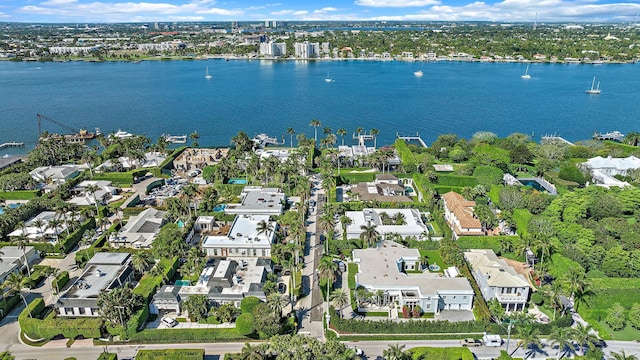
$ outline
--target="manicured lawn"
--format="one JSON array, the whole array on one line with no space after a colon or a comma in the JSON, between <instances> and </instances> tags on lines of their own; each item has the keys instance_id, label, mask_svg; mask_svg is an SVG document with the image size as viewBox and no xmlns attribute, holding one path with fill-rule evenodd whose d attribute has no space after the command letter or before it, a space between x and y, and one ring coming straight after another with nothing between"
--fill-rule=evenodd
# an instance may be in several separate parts
<instances>
[{"instance_id":1,"label":"manicured lawn","mask_svg":"<svg viewBox=\"0 0 640 360\"><path fill-rule=\"evenodd\" d=\"M563 274L567 273L569 268L574 267L579 267L580 265L576 262L558 253L552 254L548 272L555 278L560 278Z\"/></svg>"},{"instance_id":2,"label":"manicured lawn","mask_svg":"<svg viewBox=\"0 0 640 360\"><path fill-rule=\"evenodd\" d=\"M528 228L527 230L528 223L532 216L528 209L515 209L513 212L513 218L516 223L517 233L522 236L528 233Z\"/></svg>"},{"instance_id":3,"label":"manicured lawn","mask_svg":"<svg viewBox=\"0 0 640 360\"><path fill-rule=\"evenodd\" d=\"M440 266L440 270L435 272L442 272L448 267L444 262L441 257L438 250L419 250L422 257L427 257L428 259L428 263L429 265L434 264L438 264L436 265Z\"/></svg>"},{"instance_id":4,"label":"manicured lawn","mask_svg":"<svg viewBox=\"0 0 640 360\"><path fill-rule=\"evenodd\" d=\"M411 348L412 359L427 359L450 360L473 360L474 356L468 348L464 347L441 348L421 347Z\"/></svg>"},{"instance_id":5,"label":"manicured lawn","mask_svg":"<svg viewBox=\"0 0 640 360\"><path fill-rule=\"evenodd\" d=\"M358 264L353 263L349 263L348 266L348 285L349 289L354 290L355 290L356 286L356 281L355 277L358 271Z\"/></svg>"},{"instance_id":6,"label":"manicured lawn","mask_svg":"<svg viewBox=\"0 0 640 360\"><path fill-rule=\"evenodd\" d=\"M431 235L436 237L440 237L443 236L443 233L438 224L434 221L428 223L432 228L433 230Z\"/></svg>"},{"instance_id":7,"label":"manicured lawn","mask_svg":"<svg viewBox=\"0 0 640 360\"><path fill-rule=\"evenodd\" d=\"M495 205L499 203L499 196L500 190L504 187L500 185L492 185L489 192L488 191L487 195Z\"/></svg>"}]
</instances>

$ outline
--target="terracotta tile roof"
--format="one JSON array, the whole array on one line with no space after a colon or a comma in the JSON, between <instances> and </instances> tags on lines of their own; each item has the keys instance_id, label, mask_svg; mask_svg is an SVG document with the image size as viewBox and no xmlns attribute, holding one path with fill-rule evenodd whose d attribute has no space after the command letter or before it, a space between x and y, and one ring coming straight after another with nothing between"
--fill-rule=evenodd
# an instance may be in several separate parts
<instances>
[{"instance_id":1,"label":"terracotta tile roof","mask_svg":"<svg viewBox=\"0 0 640 360\"><path fill-rule=\"evenodd\" d=\"M449 211L453 213L460 223L461 227L465 229L477 229L482 228L480 221L474 217L473 207L477 204L473 201L465 200L460 194L453 192L448 192L442 196ZM460 230L456 228L456 233L460 234Z\"/></svg>"}]
</instances>

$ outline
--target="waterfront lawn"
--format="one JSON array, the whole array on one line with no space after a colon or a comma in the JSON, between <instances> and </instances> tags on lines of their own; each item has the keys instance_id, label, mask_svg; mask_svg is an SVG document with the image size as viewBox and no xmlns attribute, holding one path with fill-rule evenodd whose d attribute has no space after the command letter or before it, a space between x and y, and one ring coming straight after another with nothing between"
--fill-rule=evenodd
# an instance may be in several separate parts
<instances>
[{"instance_id":1,"label":"waterfront lawn","mask_svg":"<svg viewBox=\"0 0 640 360\"><path fill-rule=\"evenodd\" d=\"M442 272L448 267L444 262L440 255L439 251L437 250L421 250L423 249L419 250L421 257L427 257L428 259L428 265L437 264L440 268L440 270L434 272Z\"/></svg>"},{"instance_id":2,"label":"waterfront lawn","mask_svg":"<svg viewBox=\"0 0 640 360\"><path fill-rule=\"evenodd\" d=\"M472 360L475 358L469 348L463 347L440 348L424 347L417 347L409 350L413 360L422 359L461 360Z\"/></svg>"}]
</instances>

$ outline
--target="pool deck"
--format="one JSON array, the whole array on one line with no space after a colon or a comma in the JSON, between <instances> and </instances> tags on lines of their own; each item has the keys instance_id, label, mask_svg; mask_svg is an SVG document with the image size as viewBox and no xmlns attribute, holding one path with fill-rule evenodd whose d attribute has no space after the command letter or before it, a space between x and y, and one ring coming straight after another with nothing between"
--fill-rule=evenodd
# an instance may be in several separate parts
<instances>
[{"instance_id":1,"label":"pool deck","mask_svg":"<svg viewBox=\"0 0 640 360\"><path fill-rule=\"evenodd\" d=\"M538 177L527 177L525 178L518 178L516 179L522 183L522 182L533 181L537 183L542 187L551 195L557 195L557 191L554 185L542 178Z\"/></svg>"}]
</instances>

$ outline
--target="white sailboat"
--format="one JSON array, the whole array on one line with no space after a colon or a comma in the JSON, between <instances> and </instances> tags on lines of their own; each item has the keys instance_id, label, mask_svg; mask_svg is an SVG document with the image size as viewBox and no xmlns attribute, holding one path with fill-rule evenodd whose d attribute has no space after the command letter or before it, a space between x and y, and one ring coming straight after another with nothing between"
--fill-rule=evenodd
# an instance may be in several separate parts
<instances>
[{"instance_id":1,"label":"white sailboat","mask_svg":"<svg viewBox=\"0 0 640 360\"><path fill-rule=\"evenodd\" d=\"M327 72L327 75L325 79L324 80L329 83L334 82L334 80L329 76L329 72Z\"/></svg>"},{"instance_id":2,"label":"white sailboat","mask_svg":"<svg viewBox=\"0 0 640 360\"><path fill-rule=\"evenodd\" d=\"M208 71L208 67L206 67L205 77L206 79L210 79L212 78L212 74L211 76Z\"/></svg>"},{"instance_id":3,"label":"white sailboat","mask_svg":"<svg viewBox=\"0 0 640 360\"><path fill-rule=\"evenodd\" d=\"M590 89L586 89L585 92L588 94L600 94L600 92L601 92L599 88L600 83L599 81L596 86L595 80L596 82L596 78L595 75L592 81L592 84Z\"/></svg>"},{"instance_id":4,"label":"white sailboat","mask_svg":"<svg viewBox=\"0 0 640 360\"><path fill-rule=\"evenodd\" d=\"M521 75L521 78L524 79L530 79L531 77L532 76L528 73L529 67L529 63L526 68L525 74Z\"/></svg>"},{"instance_id":5,"label":"white sailboat","mask_svg":"<svg viewBox=\"0 0 640 360\"><path fill-rule=\"evenodd\" d=\"M422 70L419 70L414 72L414 76L418 77L422 77L424 75Z\"/></svg>"}]
</instances>

